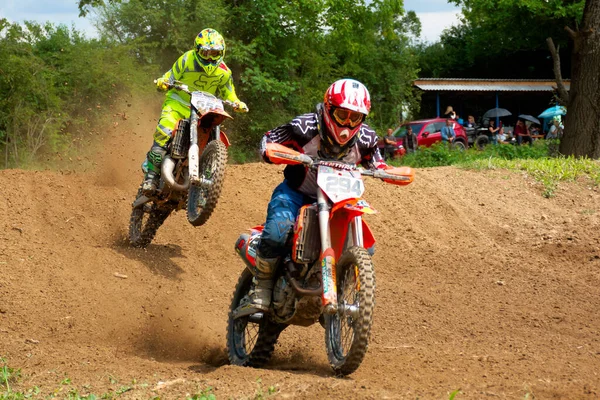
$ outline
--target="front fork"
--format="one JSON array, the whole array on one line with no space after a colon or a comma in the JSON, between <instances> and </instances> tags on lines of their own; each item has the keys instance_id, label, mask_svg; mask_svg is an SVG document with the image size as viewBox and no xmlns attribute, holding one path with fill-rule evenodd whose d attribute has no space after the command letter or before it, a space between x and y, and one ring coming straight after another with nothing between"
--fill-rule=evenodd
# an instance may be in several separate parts
<instances>
[{"instance_id":1,"label":"front fork","mask_svg":"<svg viewBox=\"0 0 600 400\"><path fill-rule=\"evenodd\" d=\"M335 254L331 244L330 219L330 212L331 208L323 191L320 188L317 194L318 216L322 250L321 257L322 278L323 284L322 304L324 307L324 312L328 314L335 314L338 310L336 265ZM351 240L350 246L356 246L363 247L363 241L362 220L361 216L355 216L349 224L347 235L348 240ZM344 312L348 312L352 313L353 310L346 310L348 306L344 305Z\"/></svg>"},{"instance_id":2,"label":"front fork","mask_svg":"<svg viewBox=\"0 0 600 400\"><path fill-rule=\"evenodd\" d=\"M199 165L200 151L198 135L198 126L199 118L197 113L192 110L192 113L190 119L190 145L188 153L190 183L194 185L211 186L212 181L200 176ZM220 128L218 125L211 130L209 139L203 138L203 146L205 146L207 142L220 137Z\"/></svg>"},{"instance_id":3,"label":"front fork","mask_svg":"<svg viewBox=\"0 0 600 400\"><path fill-rule=\"evenodd\" d=\"M198 133L198 117L197 113L192 110L190 121L190 146L188 152L189 170L190 182L197 185L200 181L199 166L199 156Z\"/></svg>"}]
</instances>

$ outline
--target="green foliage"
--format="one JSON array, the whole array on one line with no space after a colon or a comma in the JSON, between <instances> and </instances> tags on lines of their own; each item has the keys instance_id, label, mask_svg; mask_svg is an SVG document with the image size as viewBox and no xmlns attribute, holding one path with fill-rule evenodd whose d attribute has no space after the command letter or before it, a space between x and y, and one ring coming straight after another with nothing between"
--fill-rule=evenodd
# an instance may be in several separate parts
<instances>
[{"instance_id":1,"label":"green foliage","mask_svg":"<svg viewBox=\"0 0 600 400\"><path fill-rule=\"evenodd\" d=\"M548 150L549 144L544 141L536 141L534 146L492 145L486 146L482 152L472 148L466 151L450 150L447 145L439 143L429 148L420 147L418 152L406 155L401 159L392 163L422 168L453 165L467 169L483 170L490 169L503 169L523 171L543 186L544 190L542 194L546 197L553 197L559 182L574 181L583 177L590 179L593 185L600 185L600 162L585 158L563 157L548 157Z\"/></svg>"},{"instance_id":2,"label":"green foliage","mask_svg":"<svg viewBox=\"0 0 600 400\"><path fill-rule=\"evenodd\" d=\"M22 167L34 163L41 153L64 153L70 151L73 145L73 134L85 129L96 117L105 105L110 104L114 96L135 86L131 82L147 74L135 62L130 55L130 48L123 46L112 46L107 41L85 39L80 33L63 25L55 26L49 23L42 25L27 21L24 26L2 19L0 23L0 132L0 149L3 153L1 165L5 167Z\"/></svg>"},{"instance_id":3,"label":"green foliage","mask_svg":"<svg viewBox=\"0 0 600 400\"><path fill-rule=\"evenodd\" d=\"M460 25L451 27L443 33L439 43L419 47L421 73L421 77L515 78L552 78L552 64L546 44L546 38L551 37L564 49L562 60L564 77L569 75L569 59L567 51L568 38L564 30L565 26L576 27L582 19L585 0L506 0L500 1L478 0L449 0L462 8L462 21Z\"/></svg>"},{"instance_id":4,"label":"green foliage","mask_svg":"<svg viewBox=\"0 0 600 400\"><path fill-rule=\"evenodd\" d=\"M449 398L449 400L454 400L456 396L460 393L460 389L458 389L450 393Z\"/></svg>"},{"instance_id":5,"label":"green foliage","mask_svg":"<svg viewBox=\"0 0 600 400\"><path fill-rule=\"evenodd\" d=\"M190 397L189 395L186 399L187 400L216 400L216 396L212 393L213 389L212 387L208 387Z\"/></svg>"},{"instance_id":6,"label":"green foliage","mask_svg":"<svg viewBox=\"0 0 600 400\"><path fill-rule=\"evenodd\" d=\"M151 89L150 81L170 68L179 55L192 48L195 35L203 28L211 27L220 31L227 41L226 62L233 72L239 97L249 105L251 113L237 116L230 124L232 142L241 150L232 157L238 162L255 158L254 151L266 131L286 122L297 115L313 111L328 86L337 79L348 77L362 81L371 91L372 108L368 123L379 130L396 125L403 111L418 108L418 96L414 95L411 83L416 76L418 60L412 49L412 38L420 33L420 23L414 12L405 13L402 0L297 0L257 0L251 1L217 0L198 1L192 0L79 0L81 14L92 13L101 39L85 39L80 33L62 26L26 24L27 29L4 20L0 24L0 70L5 71L0 78L0 150L4 150L4 166L24 166L39 158L39 152L65 152L73 148L73 132L84 131L91 118L102 112L119 90L128 90L143 82Z\"/></svg>"},{"instance_id":7,"label":"green foliage","mask_svg":"<svg viewBox=\"0 0 600 400\"><path fill-rule=\"evenodd\" d=\"M263 386L261 377L256 380L256 388L253 400L263 400L268 397L276 393L278 389L274 386L269 386L266 391L266 394Z\"/></svg>"},{"instance_id":8,"label":"green foliage","mask_svg":"<svg viewBox=\"0 0 600 400\"><path fill-rule=\"evenodd\" d=\"M465 151L450 148L445 144L441 143L437 143L428 148L420 146L418 151L414 153L405 155L399 162L405 165L417 168L455 165L463 165L473 163L483 163L490 159L516 160L519 159L540 159L548 157L548 144L544 141L536 141L534 146L494 145L488 145L482 151L471 148Z\"/></svg>"},{"instance_id":9,"label":"green foliage","mask_svg":"<svg viewBox=\"0 0 600 400\"><path fill-rule=\"evenodd\" d=\"M222 0L206 0L202 1L188 0L137 0L124 2L112 2L97 8L97 17L99 21L99 31L102 37L113 43L126 44L134 49L134 53L138 62L157 66L162 73L170 68L178 57L184 52L192 48L195 36L205 27L209 27L219 30L223 29L227 13Z\"/></svg>"},{"instance_id":10,"label":"green foliage","mask_svg":"<svg viewBox=\"0 0 600 400\"><path fill-rule=\"evenodd\" d=\"M3 365L0 369L0 383L4 386L5 390L5 396L11 393L10 385L16 381L20 376L21 372L20 369L9 368L6 362L6 359L0 357L0 363Z\"/></svg>"}]
</instances>

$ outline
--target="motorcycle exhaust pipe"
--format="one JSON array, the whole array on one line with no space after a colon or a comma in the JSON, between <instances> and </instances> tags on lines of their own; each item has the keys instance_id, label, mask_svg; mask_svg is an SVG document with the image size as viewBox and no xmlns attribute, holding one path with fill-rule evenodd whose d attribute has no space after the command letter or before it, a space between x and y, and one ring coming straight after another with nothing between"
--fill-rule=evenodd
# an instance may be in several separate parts
<instances>
[{"instance_id":1,"label":"motorcycle exhaust pipe","mask_svg":"<svg viewBox=\"0 0 600 400\"><path fill-rule=\"evenodd\" d=\"M161 169L161 174L163 179L167 185L172 189L176 191L187 191L190 185L190 179L188 174L185 173L183 185L176 182L174 177L173 172L175 168L175 161L171 157L167 155L163 161Z\"/></svg>"},{"instance_id":2,"label":"motorcycle exhaust pipe","mask_svg":"<svg viewBox=\"0 0 600 400\"><path fill-rule=\"evenodd\" d=\"M321 284L319 288L313 288L309 289L303 288L297 280L291 276L286 269L285 274L286 280L290 283L294 291L303 296L320 296L324 290Z\"/></svg>"}]
</instances>

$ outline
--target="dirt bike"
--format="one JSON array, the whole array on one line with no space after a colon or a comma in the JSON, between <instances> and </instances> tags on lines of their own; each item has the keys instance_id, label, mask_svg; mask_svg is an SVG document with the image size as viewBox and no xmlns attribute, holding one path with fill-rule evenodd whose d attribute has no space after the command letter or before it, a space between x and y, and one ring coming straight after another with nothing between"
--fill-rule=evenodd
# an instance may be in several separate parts
<instances>
[{"instance_id":1,"label":"dirt bike","mask_svg":"<svg viewBox=\"0 0 600 400\"><path fill-rule=\"evenodd\" d=\"M237 283L229 310L227 332L227 347L229 362L234 365L260 367L268 362L281 332L289 325L309 326L319 321L325 329L325 344L329 362L336 375L348 375L359 367L367 351L375 299L375 273L369 250L376 242L362 215L376 213L362 197L365 189L362 176L371 176L392 184L407 185L413 181L414 175L412 169L405 167L382 170L362 170L353 164L315 159L278 144L267 144L267 156L272 162L286 164L303 164L317 173L316 203L301 207L289 243L289 255L282 259L275 272L272 299L269 311L238 317L237 312L248 302L253 275L256 270L256 250L263 226L254 227L249 234L242 234L236 243L235 249L247 265Z\"/></svg>"},{"instance_id":2,"label":"dirt bike","mask_svg":"<svg viewBox=\"0 0 600 400\"><path fill-rule=\"evenodd\" d=\"M134 247L146 247L153 239L158 229L173 211L187 208L187 219L191 225L200 226L208 220L218 201L223 184L229 143L227 136L220 129L220 124L227 118L232 118L224 109L223 103L236 107L235 103L220 99L209 93L201 91L190 91L186 85L176 82L166 86L188 93L190 97L190 107L192 111L189 118L179 121L167 146L167 154L162 162L160 180L156 194L150 197L145 196L140 187L132 207L129 229L129 240Z\"/></svg>"}]
</instances>

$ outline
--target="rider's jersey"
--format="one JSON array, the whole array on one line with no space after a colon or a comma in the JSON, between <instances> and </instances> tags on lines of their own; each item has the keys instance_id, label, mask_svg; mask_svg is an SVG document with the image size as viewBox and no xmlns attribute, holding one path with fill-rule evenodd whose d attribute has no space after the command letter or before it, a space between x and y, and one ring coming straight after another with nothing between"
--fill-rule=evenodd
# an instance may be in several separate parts
<instances>
[{"instance_id":1,"label":"rider's jersey","mask_svg":"<svg viewBox=\"0 0 600 400\"><path fill-rule=\"evenodd\" d=\"M173 64L172 68L163 75L164 79L172 83L176 80L181 82L187 85L190 91L199 90L211 93L225 100L235 102L239 101L234 88L231 71L222 61L212 74L208 75L203 68L194 49L185 53ZM190 100L190 95L184 92L172 89L167 92L167 97L177 101L188 107Z\"/></svg>"},{"instance_id":2,"label":"rider's jersey","mask_svg":"<svg viewBox=\"0 0 600 400\"><path fill-rule=\"evenodd\" d=\"M266 155L266 143L278 143L311 156L317 156L321 143L318 127L320 117L315 113L307 113L294 118L291 122L273 129L265 134L261 143L261 154L268 163ZM381 156L377 146L378 139L375 131L367 125L363 123L357 135L357 139L346 155L338 160L358 164L368 169L384 167L386 165ZM317 191L316 174L315 170L308 170L304 165L288 165L283 172L288 185L306 195L315 198Z\"/></svg>"}]
</instances>

